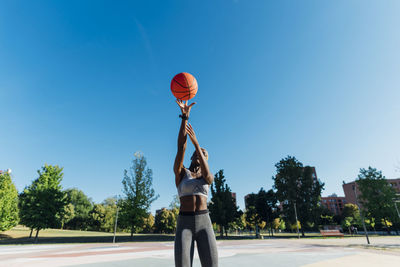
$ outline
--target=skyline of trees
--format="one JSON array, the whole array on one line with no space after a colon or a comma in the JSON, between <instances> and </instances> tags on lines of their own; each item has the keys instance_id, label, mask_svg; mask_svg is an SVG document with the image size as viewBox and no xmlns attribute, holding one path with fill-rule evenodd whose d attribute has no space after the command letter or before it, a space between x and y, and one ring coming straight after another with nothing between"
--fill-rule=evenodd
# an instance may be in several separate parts
<instances>
[{"instance_id":1,"label":"skyline of trees","mask_svg":"<svg viewBox=\"0 0 400 267\"><path fill-rule=\"evenodd\" d=\"M63 175L61 167L45 164L38 172L39 177L35 180L20 193L17 200L19 213L18 222L31 228L31 233L36 230L36 240L41 229L54 228L99 231L112 232L114 226L118 199L118 205L120 212L118 231L131 231L131 236L137 232L174 233L176 226L176 221L179 209L179 198L175 195L169 206L153 216L149 211L150 205L157 196L152 186L152 173L143 155L136 153L130 169L125 171L123 182L125 198L117 196L105 199L102 203L95 203L81 190L74 188L62 190L61 183ZM258 193L249 193L249 207L243 211L233 204L232 191L227 183L222 169L216 173L214 182L210 188L211 193L209 206L210 216L221 236L231 230L255 229L256 226L273 234L273 230L296 229L292 206L296 203L298 219L297 223L303 233L308 230L315 230L325 224L338 224L349 231L352 226L360 228L362 221L354 206L346 205L342 215L335 215L324 209L321 203L320 199L324 184L317 181L312 177L312 167L304 166L294 157L288 156L276 164L277 172L273 179L275 183L273 189L265 190L261 188ZM399 229L400 221L397 216L392 199L395 192L380 171L370 167L366 169L361 169L357 180L360 190L359 200L364 212L366 225L374 231L384 229L388 232ZM135 211L129 210L127 203L139 203L143 204ZM0 209L4 207L5 199L2 189L0 193ZM281 200L283 211L277 208L278 200ZM8 220L8 225L15 225L16 221ZM0 226L5 217L0 217ZM9 184L13 182L9 176ZM135 215L134 219L128 215ZM1 178L7 177L2 174Z\"/></svg>"}]
</instances>

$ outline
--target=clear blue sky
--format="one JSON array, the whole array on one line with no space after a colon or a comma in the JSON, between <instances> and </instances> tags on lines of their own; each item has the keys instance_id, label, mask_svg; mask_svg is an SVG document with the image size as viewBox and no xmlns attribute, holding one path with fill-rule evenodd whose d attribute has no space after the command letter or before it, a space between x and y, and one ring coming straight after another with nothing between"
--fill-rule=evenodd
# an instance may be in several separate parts
<instances>
[{"instance_id":1,"label":"clear blue sky","mask_svg":"<svg viewBox=\"0 0 400 267\"><path fill-rule=\"evenodd\" d=\"M0 95L1 103L0 122L0 169L12 168L14 182L20 191L37 177L36 171L45 163L64 166L63 188L78 187L96 202L121 193L123 171L130 166L134 152L142 151L154 173L154 187L160 197L152 206L151 211L169 205L176 191L172 169L179 125L179 110L169 89L171 77L180 72L190 72L198 79L199 89L190 120L197 133L200 145L208 149L210 156L209 164L213 172L224 169L228 185L237 193L239 207L244 208L243 196L260 188L271 189L274 164L287 155L294 156L304 164L316 167L318 177L326 184L323 196L333 193L343 196L342 181L353 181L361 167L373 166L381 170L387 178L400 177L395 165L400 163L400 33L400 1L97 1L0 1ZM189 142L187 154L192 154L193 146Z\"/></svg>"}]
</instances>

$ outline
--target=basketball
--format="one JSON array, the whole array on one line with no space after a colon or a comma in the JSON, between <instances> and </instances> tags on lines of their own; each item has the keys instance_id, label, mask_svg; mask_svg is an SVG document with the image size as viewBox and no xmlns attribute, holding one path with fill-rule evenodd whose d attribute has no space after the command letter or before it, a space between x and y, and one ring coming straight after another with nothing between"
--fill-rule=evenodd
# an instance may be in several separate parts
<instances>
[{"instance_id":1,"label":"basketball","mask_svg":"<svg viewBox=\"0 0 400 267\"><path fill-rule=\"evenodd\" d=\"M174 76L174 77L171 82L171 89L172 93L177 99L184 100L189 100L193 98L196 94L198 90L198 87L197 82L194 76L188 73L183 72Z\"/></svg>"}]
</instances>

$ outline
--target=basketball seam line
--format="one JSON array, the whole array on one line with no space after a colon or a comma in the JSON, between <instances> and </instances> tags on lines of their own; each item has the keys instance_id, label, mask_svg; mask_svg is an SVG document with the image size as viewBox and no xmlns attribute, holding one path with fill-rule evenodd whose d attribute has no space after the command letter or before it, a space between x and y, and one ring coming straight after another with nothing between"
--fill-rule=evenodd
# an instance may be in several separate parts
<instances>
[{"instance_id":1,"label":"basketball seam line","mask_svg":"<svg viewBox=\"0 0 400 267\"><path fill-rule=\"evenodd\" d=\"M186 96L190 96L190 92L189 94L187 94L181 97L181 98L185 98Z\"/></svg>"},{"instance_id":2,"label":"basketball seam line","mask_svg":"<svg viewBox=\"0 0 400 267\"><path fill-rule=\"evenodd\" d=\"M186 75L184 75L185 81L186 79L186 84L189 85L188 81L187 80ZM190 89L189 90L189 100L190 98ZM188 87L190 88L190 86Z\"/></svg>"},{"instance_id":3,"label":"basketball seam line","mask_svg":"<svg viewBox=\"0 0 400 267\"><path fill-rule=\"evenodd\" d=\"M175 93L183 93L187 92L187 90L185 91L178 91L171 88L171 91ZM197 89L195 88L191 88L193 89L189 89L189 91L193 91Z\"/></svg>"},{"instance_id":4,"label":"basketball seam line","mask_svg":"<svg viewBox=\"0 0 400 267\"><path fill-rule=\"evenodd\" d=\"M190 86L184 86L181 84L176 80L175 81L175 77L173 80L179 85L183 88L190 88ZM187 80L186 81L187 83Z\"/></svg>"}]
</instances>

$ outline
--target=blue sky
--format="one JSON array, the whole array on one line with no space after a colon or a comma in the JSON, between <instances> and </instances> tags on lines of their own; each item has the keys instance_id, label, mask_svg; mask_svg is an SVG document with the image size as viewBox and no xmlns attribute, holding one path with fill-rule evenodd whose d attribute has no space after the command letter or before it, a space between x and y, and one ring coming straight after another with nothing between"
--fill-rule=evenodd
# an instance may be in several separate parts
<instances>
[{"instance_id":1,"label":"blue sky","mask_svg":"<svg viewBox=\"0 0 400 267\"><path fill-rule=\"evenodd\" d=\"M237 193L239 207L244 208L243 196L249 193L271 188L274 164L287 155L294 156L304 164L316 167L318 177L325 183L324 196L334 193L343 196L342 181L350 181L357 177L359 168L376 167L388 178L400 177L396 167L400 165L400 103L400 33L400 3L395 1L236 1L0 1L0 96L1 100L0 169L12 168L15 185L21 190L37 177L36 171L45 163L64 166L63 188L78 187L96 202L121 193L123 173L130 165L134 152L141 151L147 158L149 167L153 169L154 188L160 197L152 206L151 211L169 205L176 191L172 169L179 125L179 110L169 89L170 81L176 73L190 72L197 78L199 89L190 119L201 145L209 150L212 172L224 169L228 185ZM187 155L192 153L194 147L189 142Z\"/></svg>"}]
</instances>

